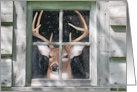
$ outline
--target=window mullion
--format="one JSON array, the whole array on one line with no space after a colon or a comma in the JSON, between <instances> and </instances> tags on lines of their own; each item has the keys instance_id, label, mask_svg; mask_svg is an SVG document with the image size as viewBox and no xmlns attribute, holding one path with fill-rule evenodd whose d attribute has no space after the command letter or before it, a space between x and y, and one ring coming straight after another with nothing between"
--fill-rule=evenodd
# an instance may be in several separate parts
<instances>
[{"instance_id":1,"label":"window mullion","mask_svg":"<svg viewBox=\"0 0 137 92\"><path fill-rule=\"evenodd\" d=\"M60 42L59 49L59 76L62 81L62 45L63 31L63 10L60 10L59 15L59 44Z\"/></svg>"},{"instance_id":2,"label":"window mullion","mask_svg":"<svg viewBox=\"0 0 137 92\"><path fill-rule=\"evenodd\" d=\"M61 44L58 42L52 42L48 43L42 42L33 42L34 47L36 45L55 45L59 46Z\"/></svg>"},{"instance_id":3,"label":"window mullion","mask_svg":"<svg viewBox=\"0 0 137 92\"><path fill-rule=\"evenodd\" d=\"M86 46L90 46L90 42L63 42L62 45L79 45Z\"/></svg>"}]
</instances>

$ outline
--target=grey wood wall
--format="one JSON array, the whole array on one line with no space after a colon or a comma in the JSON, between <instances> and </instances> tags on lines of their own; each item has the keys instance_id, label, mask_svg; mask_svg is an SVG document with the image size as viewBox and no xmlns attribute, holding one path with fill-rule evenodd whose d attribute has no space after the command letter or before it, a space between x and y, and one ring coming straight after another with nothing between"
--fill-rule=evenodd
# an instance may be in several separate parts
<instances>
[{"instance_id":1,"label":"grey wood wall","mask_svg":"<svg viewBox=\"0 0 137 92\"><path fill-rule=\"evenodd\" d=\"M102 67L98 68L99 70L98 74L101 75L101 76L98 76L98 83L100 86L107 85L111 85L112 88L116 88L118 87L122 88L126 88L126 2L122 1L114 1L106 2L102 1L104 2L97 2L97 23L98 43L98 52L96 52L101 54L98 56L96 56L100 59L97 59L99 63L98 66L101 66L102 64L106 65L110 65L109 66L101 68ZM25 85L25 78L26 74L25 70L26 50L26 18L27 4L26 2L10 1L1 1L1 55L2 53L1 62L1 86L4 87L8 87L15 86L13 87L19 86L24 87ZM104 73L104 68L105 70L106 73ZM14 19L14 24L13 22Z\"/></svg>"},{"instance_id":2,"label":"grey wood wall","mask_svg":"<svg viewBox=\"0 0 137 92\"><path fill-rule=\"evenodd\" d=\"M1 86L6 87L10 87L12 83L12 59L11 55L12 57L12 49L13 33L13 2L11 1L1 1L1 58L2 56L1 61Z\"/></svg>"},{"instance_id":3,"label":"grey wood wall","mask_svg":"<svg viewBox=\"0 0 137 92\"><path fill-rule=\"evenodd\" d=\"M2 23L1 30L1 55L2 53L1 66L1 84L3 87L20 86L25 86L25 70L26 52L26 7L26 2L14 1L1 1L1 25Z\"/></svg>"},{"instance_id":4,"label":"grey wood wall","mask_svg":"<svg viewBox=\"0 0 137 92\"><path fill-rule=\"evenodd\" d=\"M109 52L110 60L110 64L109 68L110 72L110 79L109 77L111 87L115 87L115 88L119 87L123 88L121 87L126 87L126 2L122 1L110 1L109 4L110 23L110 29L109 27L110 35L110 48Z\"/></svg>"}]
</instances>

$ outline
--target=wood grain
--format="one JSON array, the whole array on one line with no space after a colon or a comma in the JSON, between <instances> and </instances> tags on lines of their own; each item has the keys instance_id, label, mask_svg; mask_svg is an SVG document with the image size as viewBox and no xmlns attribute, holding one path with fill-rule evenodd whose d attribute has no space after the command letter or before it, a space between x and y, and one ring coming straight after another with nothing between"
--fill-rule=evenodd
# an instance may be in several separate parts
<instances>
[{"instance_id":1,"label":"wood grain","mask_svg":"<svg viewBox=\"0 0 137 92\"><path fill-rule=\"evenodd\" d=\"M1 22L13 22L13 1L1 1Z\"/></svg>"},{"instance_id":2,"label":"wood grain","mask_svg":"<svg viewBox=\"0 0 137 92\"><path fill-rule=\"evenodd\" d=\"M74 92L72 91L77 92L86 92L84 91L89 92L93 91L96 92L101 91L105 92L110 90L110 88L107 88L103 87L105 88L99 87L91 87L93 88L89 87L57 87L59 88L55 87L14 87L10 88L6 88L10 91L22 91L20 90L27 91L41 91L50 92L48 91L53 92L70 92L70 91ZM4 91L4 88L1 89Z\"/></svg>"},{"instance_id":3,"label":"wood grain","mask_svg":"<svg viewBox=\"0 0 137 92\"><path fill-rule=\"evenodd\" d=\"M11 26L1 26L1 54L12 54L12 45L13 31L13 27Z\"/></svg>"},{"instance_id":4,"label":"wood grain","mask_svg":"<svg viewBox=\"0 0 137 92\"><path fill-rule=\"evenodd\" d=\"M109 78L109 41L110 43L109 36L109 2L107 1L98 1L97 4L97 32L98 36L97 34L98 42L97 40L98 45L96 46L98 46L97 53L97 72L98 78L97 76L98 80L98 86L105 87L103 86L108 86L109 84L109 80L108 82Z\"/></svg>"},{"instance_id":5,"label":"wood grain","mask_svg":"<svg viewBox=\"0 0 137 92\"><path fill-rule=\"evenodd\" d=\"M14 1L15 9L15 10L14 14L18 16L14 16L14 21L15 19L14 26L14 34L15 32L14 36L15 34L14 38L15 36L14 41L14 46L13 50L14 48L13 59L13 81L14 79L13 84L13 86L25 86L25 82L26 74L25 76L26 70L26 64L25 66L26 62L26 7L27 9L26 4L26 2Z\"/></svg>"},{"instance_id":6,"label":"wood grain","mask_svg":"<svg viewBox=\"0 0 137 92\"><path fill-rule=\"evenodd\" d=\"M127 2L125 1L109 1L109 5L110 7L119 6L125 6Z\"/></svg>"},{"instance_id":7,"label":"wood grain","mask_svg":"<svg viewBox=\"0 0 137 92\"><path fill-rule=\"evenodd\" d=\"M126 26L111 26L110 29L110 37L111 35L110 40L110 46L111 44L110 49L110 57L126 57Z\"/></svg>"},{"instance_id":8,"label":"wood grain","mask_svg":"<svg viewBox=\"0 0 137 92\"><path fill-rule=\"evenodd\" d=\"M124 1L110 1L109 4L110 9L109 7L110 18L110 25L126 25L126 4L128 4Z\"/></svg>"},{"instance_id":9,"label":"wood grain","mask_svg":"<svg viewBox=\"0 0 137 92\"><path fill-rule=\"evenodd\" d=\"M12 66L11 62L12 60L7 58L5 59L1 59L1 86L4 87L11 87L12 81L12 76L11 78L12 73L12 69L11 64Z\"/></svg>"},{"instance_id":10,"label":"wood grain","mask_svg":"<svg viewBox=\"0 0 137 92\"><path fill-rule=\"evenodd\" d=\"M116 26L121 25L125 26L126 24L126 17L120 17L118 18L110 18L110 25L113 25L111 26L116 25L118 25Z\"/></svg>"},{"instance_id":11,"label":"wood grain","mask_svg":"<svg viewBox=\"0 0 137 92\"><path fill-rule=\"evenodd\" d=\"M97 86L97 69L96 71L97 67L97 27L96 29L97 25L96 18L97 18L96 13L96 2L92 2L94 3L91 3L90 18L89 23L89 39L90 43L89 41L90 45L90 58L89 56L90 60L89 58L90 62L90 79L92 80L92 84L95 86Z\"/></svg>"},{"instance_id":12,"label":"wood grain","mask_svg":"<svg viewBox=\"0 0 137 92\"><path fill-rule=\"evenodd\" d=\"M110 80L109 78L111 86L111 87L116 88L126 88L126 58L111 58L110 63L110 67L109 65L110 71Z\"/></svg>"}]
</instances>

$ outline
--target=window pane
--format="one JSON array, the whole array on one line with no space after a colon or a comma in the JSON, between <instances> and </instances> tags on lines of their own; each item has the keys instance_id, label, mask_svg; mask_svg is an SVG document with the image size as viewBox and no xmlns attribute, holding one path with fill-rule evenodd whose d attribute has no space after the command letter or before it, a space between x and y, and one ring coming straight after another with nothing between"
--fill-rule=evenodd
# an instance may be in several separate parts
<instances>
[{"instance_id":1,"label":"window pane","mask_svg":"<svg viewBox=\"0 0 137 92\"><path fill-rule=\"evenodd\" d=\"M69 42L69 35L70 31L72 35L72 40L76 39L78 37L84 33L82 32L77 30L68 25L68 23L70 23L78 27L82 27L81 28L83 27L81 22L77 14L73 11L64 11L63 20L63 42ZM89 11L79 11L85 20L88 28L89 28ZM88 42L89 40L89 36L86 37L80 41L78 42Z\"/></svg>"},{"instance_id":2,"label":"window pane","mask_svg":"<svg viewBox=\"0 0 137 92\"><path fill-rule=\"evenodd\" d=\"M75 46L68 47L70 46L63 46L62 51L62 78L65 79L89 79L89 47L79 46L73 45Z\"/></svg>"},{"instance_id":3,"label":"window pane","mask_svg":"<svg viewBox=\"0 0 137 92\"><path fill-rule=\"evenodd\" d=\"M51 33L53 33L53 37L52 42L58 42L59 40L59 11L43 11L43 12L40 23L41 25L39 32L39 33L47 39L49 40ZM37 41L41 41L41 40L33 36L33 42ZM33 14L33 18L34 16L37 11L34 11ZM38 17L37 15L36 24L37 22ZM38 14L38 16L40 12L39 10Z\"/></svg>"},{"instance_id":4,"label":"window pane","mask_svg":"<svg viewBox=\"0 0 137 92\"><path fill-rule=\"evenodd\" d=\"M32 78L39 78L52 79L54 80L59 79L59 74L58 76L59 68L59 50L58 46L53 46L57 48L51 49L49 47L45 45L39 45L37 46L33 46L32 49Z\"/></svg>"}]
</instances>

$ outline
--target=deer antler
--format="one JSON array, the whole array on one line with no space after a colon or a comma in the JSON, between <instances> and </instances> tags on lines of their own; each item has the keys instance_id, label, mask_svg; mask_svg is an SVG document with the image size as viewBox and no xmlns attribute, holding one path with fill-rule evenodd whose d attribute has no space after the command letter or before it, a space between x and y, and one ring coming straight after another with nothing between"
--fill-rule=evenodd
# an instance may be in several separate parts
<instances>
[{"instance_id":1,"label":"deer antler","mask_svg":"<svg viewBox=\"0 0 137 92\"><path fill-rule=\"evenodd\" d=\"M35 24L36 18L38 14L38 12L36 12L34 18L33 17L32 28L32 32L33 36L34 36L44 41L45 42L51 42L52 41L53 33L51 33L50 40L47 40L46 38L39 34L39 29L41 26L40 22L43 11L42 9L39 15L36 27L35 29ZM53 45L49 45L49 46L51 49L55 47Z\"/></svg>"},{"instance_id":2,"label":"deer antler","mask_svg":"<svg viewBox=\"0 0 137 92\"><path fill-rule=\"evenodd\" d=\"M69 35L69 42L77 42L84 38L88 35L89 32L85 21L82 15L76 10L73 12L77 13L77 14L79 17L82 23L83 27L84 28L77 27L70 23L67 24L69 25L77 30L85 32L82 34L82 35L77 38L73 40L71 38L71 32Z\"/></svg>"}]
</instances>

